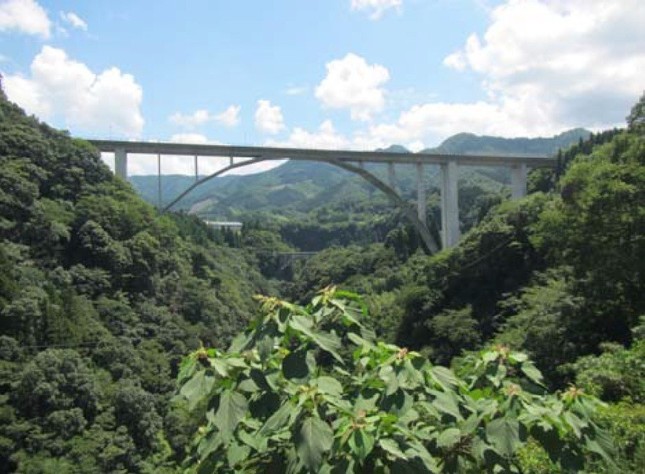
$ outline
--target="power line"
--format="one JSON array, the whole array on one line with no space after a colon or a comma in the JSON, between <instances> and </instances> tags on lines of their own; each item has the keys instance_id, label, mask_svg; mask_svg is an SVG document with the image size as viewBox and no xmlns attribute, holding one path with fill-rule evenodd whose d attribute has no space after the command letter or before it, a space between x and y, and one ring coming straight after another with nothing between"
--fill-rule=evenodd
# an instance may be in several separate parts
<instances>
[{"instance_id":1,"label":"power line","mask_svg":"<svg viewBox=\"0 0 645 474\"><path fill-rule=\"evenodd\" d=\"M20 345L20 348L25 349L36 349L59 348L71 348L88 347L95 346L102 342L107 342L104 340L102 341L90 341L81 343L71 344L48 344L26 345Z\"/></svg>"}]
</instances>

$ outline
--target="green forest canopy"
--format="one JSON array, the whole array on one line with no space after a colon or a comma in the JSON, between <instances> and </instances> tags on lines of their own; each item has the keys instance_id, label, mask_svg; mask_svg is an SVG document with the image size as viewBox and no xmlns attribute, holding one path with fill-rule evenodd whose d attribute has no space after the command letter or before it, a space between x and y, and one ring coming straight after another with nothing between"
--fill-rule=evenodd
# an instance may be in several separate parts
<instances>
[{"instance_id":1,"label":"green forest canopy","mask_svg":"<svg viewBox=\"0 0 645 474\"><path fill-rule=\"evenodd\" d=\"M202 437L199 401L194 411L177 393L176 376L204 350L209 360L216 354L250 374L258 361L231 362L224 354L234 336L260 315L253 294L283 295L302 304L285 307L312 317L322 306L304 304L331 282L364 295L375 338L384 342L383 354L365 353L371 361L397 350L387 343L409 348L401 362L412 364L410 392L417 403L428 390L441 391L431 377L439 364L450 365L456 380L446 393L455 391L460 417L470 412L474 377L484 368L482 383L493 385L476 396L493 402L506 383L522 383L510 365L504 375L487 348L497 345L526 352L545 377L533 400L539 405L561 399L570 383L611 403L594 414L562 412L562 429L578 440L568 444L588 470L607 470L598 451L607 452L604 441L595 449L596 433L609 432L616 450L611 457L619 472L636 472L645 465L643 361L644 310L642 264L645 259L645 143L641 100L630 114L628 129L596 134L559 154L560 166L554 173L540 172L531 175L532 194L517 202L493 199L468 220L469 231L459 246L429 257L418 251L413 234L394 216L385 217L380 242L365 245L347 232L334 248L328 248L292 271L291 279L279 282L272 260L262 259L247 247L291 246L285 233L258 223L234 238L216 235L197 220L184 215L162 215L139 198L128 184L112 176L94 148L29 117L3 97L0 101L0 454L0 465L17 472L178 472L195 460L190 441ZM531 433L532 428L519 412L498 411L480 421L497 463L504 469L520 468L525 472L561 472L562 453L550 460L535 438L520 436L523 446L494 442L497 429ZM372 455L389 462L410 448L398 437L355 434L352 447L328 451L329 432L342 438L337 426L325 428L311 417L292 421L326 432L317 446L288 442L279 449L299 449L300 468L346 455L364 469ZM451 455L446 454L464 435L452 418L433 421L439 439L420 438L432 417L406 421L418 452L409 459L455 473L454 462L486 467L467 444ZM317 352L318 378L334 374L343 391L325 395L326 405L337 399L354 403L357 386L354 354L339 352L350 378L344 380L326 338L302 321L293 343ZM219 405L224 384L199 394ZM334 232L311 221L306 241L315 241L320 232ZM232 456L246 453L237 422ZM374 208L366 205L351 211L365 219ZM235 390L226 396L233 407L243 405ZM208 429L217 434L223 420L217 416ZM394 395L376 386L381 402ZM278 364L285 352L273 351L269 357ZM378 451L367 451L371 439L380 441ZM276 351L286 336L274 334ZM343 212L338 206L327 219ZM419 442L433 459L426 459ZM335 391L339 385L324 379ZM503 414L504 421L489 425ZM483 350L479 365L475 354ZM437 394L427 400L436 405ZM253 417L241 417L253 425Z\"/></svg>"}]
</instances>

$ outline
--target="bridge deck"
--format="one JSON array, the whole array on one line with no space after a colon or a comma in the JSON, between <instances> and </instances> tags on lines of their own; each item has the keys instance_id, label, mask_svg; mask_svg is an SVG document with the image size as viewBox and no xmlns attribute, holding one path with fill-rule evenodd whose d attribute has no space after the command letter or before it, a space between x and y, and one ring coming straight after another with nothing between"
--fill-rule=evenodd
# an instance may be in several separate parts
<instances>
[{"instance_id":1,"label":"bridge deck","mask_svg":"<svg viewBox=\"0 0 645 474\"><path fill-rule=\"evenodd\" d=\"M459 165L476 166L510 166L523 164L529 167L551 167L555 165L557 160L553 157L535 156L515 156L461 155L421 153L403 153L372 151L327 150L292 148L285 148L199 144L190 144L158 142L97 140L87 140L103 152L114 152L119 149L129 153L172 155L233 157L244 158L257 158L267 160L290 159L308 161L330 161L335 160L344 162L359 163L444 164L455 160Z\"/></svg>"}]
</instances>

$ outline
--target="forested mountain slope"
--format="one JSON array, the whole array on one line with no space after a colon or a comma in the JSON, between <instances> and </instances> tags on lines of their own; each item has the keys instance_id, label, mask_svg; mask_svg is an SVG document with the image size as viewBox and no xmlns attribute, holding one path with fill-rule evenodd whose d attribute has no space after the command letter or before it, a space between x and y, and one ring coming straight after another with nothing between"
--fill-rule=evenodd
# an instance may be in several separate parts
<instances>
[{"instance_id":1,"label":"forested mountain slope","mask_svg":"<svg viewBox=\"0 0 645 474\"><path fill-rule=\"evenodd\" d=\"M502 202L465 235L458 246L429 257L419 252L411 256L405 238L396 238L364 248L327 249L311 259L295 274L290 295L305 302L320 286L332 284L366 295L378 334L390 341L424 352L434 361L460 367L461 354L497 343L526 351L545 374L551 387L561 389L574 382L611 403L603 421L612 429L622 448L620 472L640 472L645 466L645 408L645 365L645 277L643 273L645 254L645 95L629 117L629 129L602 132L559 154L560 164L556 171L537 171L530 177L531 187L539 190L520 200ZM530 472L561 472L538 469Z\"/></svg>"},{"instance_id":2,"label":"forested mountain slope","mask_svg":"<svg viewBox=\"0 0 645 474\"><path fill-rule=\"evenodd\" d=\"M493 393L473 386L457 395L461 409L446 408L458 422L435 446L449 461L453 445L469 456L470 444L460 445L467 422L459 419L471 409L487 411L486 404L503 403L512 408L480 436L484 442L509 456L494 461L529 473L564 472L531 443L519 454L503 440L522 438L513 405L519 385L500 385L502 379L516 376L505 362L510 347L527 351L547 377L548 388L562 391L571 381L611 403L596 420L615 436L617 472L638 472L645 466L643 338L645 334L642 263L645 259L645 96L629 118L629 128L597 134L562 153L557 171L533 173L529 183L534 193L519 201L504 201L502 192L483 193L485 182L459 197L481 214L462 217L462 227L470 229L457 247L430 256L419 251L413 234L399 223L395 213L378 213L378 200L362 199L346 210L344 200L312 212L304 227L291 225L278 232L257 221L225 245L197 219L184 215L160 215L126 183L112 176L93 148L27 116L2 95L0 99L0 472L178 472L206 411L196 414L177 401L175 380L183 357L193 350L193 366L207 367L256 313L253 293L275 294L276 289L266 280L251 249L270 243L273 248L313 245L326 233L341 245L382 224L381 244L328 248L295 269L292 281L282 282L281 291L296 301L307 301L321 288L332 283L364 294L371 316L366 323L381 339L401 345L396 353L381 343L382 357L403 361L414 348L434 362L450 364L465 381L475 372L468 352L495 345L492 372L480 373L482 383L497 384ZM299 312L290 325L268 325L286 345L267 348L279 362L300 344L328 344L339 332L326 336L299 321L299 317L320 307L320 302L303 308L264 298L264 307ZM583 418L563 416L560 400L580 395L577 387L548 400L567 436L576 436L598 454L607 452L586 435L597 429ZM227 358L227 381L217 386L232 410L226 418L206 421L221 427L240 415L230 374L259 363L252 352ZM310 411L309 389L296 375L314 360L291 358L278 372L296 371L293 403L304 396L303 408ZM428 389L411 368L384 391L395 396L399 382L416 392ZM360 215L378 216L376 226L348 228L337 225ZM434 378L437 372L414 354L414 369ZM199 378L182 395L207 392ZM588 459L587 472L603 472L597 456ZM226 460L232 465L247 448L236 446ZM241 388L252 391L263 379L251 376ZM373 452L385 460L394 452L381 447ZM308 169L285 168L305 180ZM322 355L314 363L326 366L335 357ZM454 388L456 382L442 371L441 381ZM275 438L288 454L294 449L279 436ZM430 214L436 210L436 194L429 194ZM339 391L326 377L323 390ZM267 354L266 344L259 340L258 354ZM219 352L199 350L201 341ZM536 377L533 366L527 365L528 378ZM358 457L370 453L357 444ZM440 395L432 399L445 411ZM429 434L415 431L409 439ZM262 434L261 425L248 425ZM569 455L560 451L559 463Z\"/></svg>"},{"instance_id":3,"label":"forested mountain slope","mask_svg":"<svg viewBox=\"0 0 645 474\"><path fill-rule=\"evenodd\" d=\"M454 135L446 139L437 147L423 150L423 152L436 153L456 154L505 155L509 154L535 156L552 156L560 149L564 149L589 137L590 133L587 129L576 128L559 134L549 138L542 137L536 138L507 138L488 136L480 136L469 133L462 133Z\"/></svg>"},{"instance_id":4,"label":"forested mountain slope","mask_svg":"<svg viewBox=\"0 0 645 474\"><path fill-rule=\"evenodd\" d=\"M113 176L92 147L27 116L2 95L0 102L0 472L175 472L175 452L181 457L187 441L187 417L168 411L178 364L183 355L203 343L223 348L254 313L253 293L270 291L261 276L240 251L215 244L202 224L192 219L160 215L127 184Z\"/></svg>"},{"instance_id":5,"label":"forested mountain slope","mask_svg":"<svg viewBox=\"0 0 645 474\"><path fill-rule=\"evenodd\" d=\"M419 472L512 472L535 473L596 472L642 472L645 467L644 342L645 329L642 264L645 257L645 135L642 114L629 120L629 130L602 132L559 154L558 169L531 175L532 194L521 200L501 202L469 232L458 246L430 256L412 252L405 239L392 238L384 244L326 249L306 263L292 281L291 293L304 307L271 298L263 298L263 313L228 351L199 350L183 362L181 396L204 419L186 463L204 472ZM525 350L546 374L546 388L522 381L523 376L540 385L540 373L524 353L516 354L513 349ZM366 295L369 311L350 293L337 291L334 283ZM588 391L610 402L597 413L589 403ZM373 337L372 329L395 346ZM450 364L453 371L440 367L436 363Z\"/></svg>"},{"instance_id":6,"label":"forested mountain slope","mask_svg":"<svg viewBox=\"0 0 645 474\"><path fill-rule=\"evenodd\" d=\"M537 171L530 179L533 188L541 182L547 192L534 192L522 200L504 202L494 207L482 222L465 234L458 246L429 257L419 252L411 256L405 240L393 235L382 245L373 245L359 252L348 248L327 250L308 261L294 279L291 296L305 300L319 287L331 283L347 285L348 289L370 295L377 313L398 314L385 328L399 343L417 348L426 347L446 362L464 347L475 347L478 343L489 339L502 328L511 329L506 320L527 302L527 294L553 284L564 294L577 294L565 311L580 311L572 320L585 323L578 330L562 332L579 341L568 357L570 361L583 353L593 352L604 339L630 343L630 331L644 312L642 263L645 259L645 146L642 133L630 130L598 134L562 153L561 176L552 189L547 189L556 172ZM440 340L451 340L444 353L434 344ZM449 327L438 330L439 321L461 329L453 333ZM536 298L534 304L546 304L546 299ZM553 324L562 324L563 320L557 317ZM563 351L569 345L557 344Z\"/></svg>"}]
</instances>

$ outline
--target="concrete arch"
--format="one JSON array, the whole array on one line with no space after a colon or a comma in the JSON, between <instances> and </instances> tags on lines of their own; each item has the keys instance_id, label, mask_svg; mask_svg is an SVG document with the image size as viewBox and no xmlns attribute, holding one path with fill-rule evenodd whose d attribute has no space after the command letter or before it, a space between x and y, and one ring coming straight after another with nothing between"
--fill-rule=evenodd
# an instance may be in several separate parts
<instances>
[{"instance_id":1,"label":"concrete arch","mask_svg":"<svg viewBox=\"0 0 645 474\"><path fill-rule=\"evenodd\" d=\"M335 166L360 176L385 194L395 205L403 211L406 217L418 232L427 250L431 253L435 253L439 251L440 247L430 232L426 224L420 220L413 206L401 198L401 197L393 188L365 169L339 160L330 159L319 162L328 163ZM163 208L164 212L169 211L173 206L196 188L208 181L229 171L238 168L265 161L262 157L232 164L195 182Z\"/></svg>"},{"instance_id":2,"label":"concrete arch","mask_svg":"<svg viewBox=\"0 0 645 474\"><path fill-rule=\"evenodd\" d=\"M184 191L163 208L163 212L169 211L173 206L196 188L204 183L229 171L238 168L261 162L266 160L259 158L248 160L242 162L234 163L226 167L221 169L214 173L198 180L190 186Z\"/></svg>"}]
</instances>

